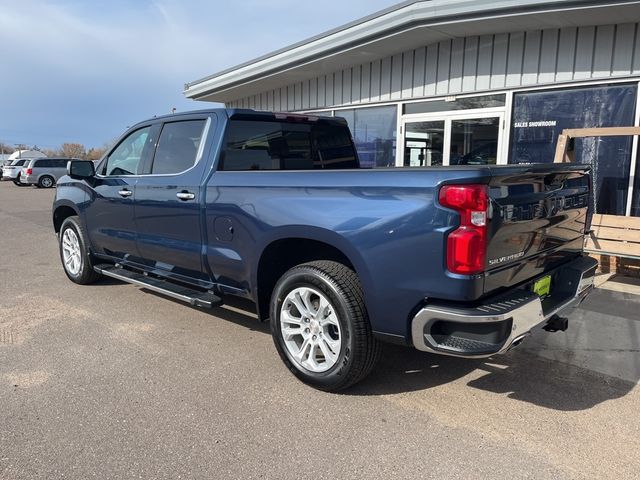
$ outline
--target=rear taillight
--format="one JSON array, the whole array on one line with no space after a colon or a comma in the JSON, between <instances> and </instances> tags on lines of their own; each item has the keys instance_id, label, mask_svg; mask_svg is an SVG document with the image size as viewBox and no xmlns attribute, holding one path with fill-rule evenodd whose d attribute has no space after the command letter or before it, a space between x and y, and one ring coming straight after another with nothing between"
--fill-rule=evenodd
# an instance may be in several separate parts
<instances>
[{"instance_id":1,"label":"rear taillight","mask_svg":"<svg viewBox=\"0 0 640 480\"><path fill-rule=\"evenodd\" d=\"M27 168L25 171L25 174L28 175L32 175L33 172L31 168Z\"/></svg>"},{"instance_id":2,"label":"rear taillight","mask_svg":"<svg viewBox=\"0 0 640 480\"><path fill-rule=\"evenodd\" d=\"M439 201L442 206L456 210L460 216L460 226L448 235L447 242L447 268L452 273L469 275L482 272L485 268L487 240L487 215L489 204L487 185L447 185L440 188Z\"/></svg>"}]
</instances>

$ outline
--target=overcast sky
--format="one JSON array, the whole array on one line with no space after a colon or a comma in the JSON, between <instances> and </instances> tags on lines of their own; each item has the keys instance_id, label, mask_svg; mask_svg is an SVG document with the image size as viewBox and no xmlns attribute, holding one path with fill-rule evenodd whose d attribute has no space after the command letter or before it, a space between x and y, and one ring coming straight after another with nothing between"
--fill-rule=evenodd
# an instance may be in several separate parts
<instances>
[{"instance_id":1,"label":"overcast sky","mask_svg":"<svg viewBox=\"0 0 640 480\"><path fill-rule=\"evenodd\" d=\"M98 147L120 135L127 126L154 115L169 113L172 107L182 111L209 107L213 104L183 99L182 90L184 84L346 23L397 3L393 0L234 0L81 1L9 0L0 3L0 142L34 144L42 148L54 148L65 142L79 142L88 147Z\"/></svg>"}]
</instances>

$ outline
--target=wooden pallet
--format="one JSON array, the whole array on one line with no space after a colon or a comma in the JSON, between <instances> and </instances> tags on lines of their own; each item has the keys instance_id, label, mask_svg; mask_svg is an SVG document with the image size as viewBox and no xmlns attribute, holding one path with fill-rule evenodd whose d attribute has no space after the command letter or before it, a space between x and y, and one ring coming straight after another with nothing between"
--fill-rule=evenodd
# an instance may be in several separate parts
<instances>
[{"instance_id":1,"label":"wooden pallet","mask_svg":"<svg viewBox=\"0 0 640 480\"><path fill-rule=\"evenodd\" d=\"M625 217L609 215L595 214L592 219L591 230L590 234L587 236L585 246L586 251L602 255L618 256L627 258L640 259L640 217Z\"/></svg>"},{"instance_id":2,"label":"wooden pallet","mask_svg":"<svg viewBox=\"0 0 640 480\"><path fill-rule=\"evenodd\" d=\"M598 257L602 271L618 271L630 268L634 272L640 272L640 218L609 215L595 214L592 220L591 231L585 242L585 251ZM628 136L640 136L640 127L606 127L599 128L565 129L558 138L554 160L554 163L567 163L575 161L575 152L573 139L589 137Z\"/></svg>"},{"instance_id":3,"label":"wooden pallet","mask_svg":"<svg viewBox=\"0 0 640 480\"><path fill-rule=\"evenodd\" d=\"M554 159L554 163L569 163L575 161L575 151L571 140L575 138L614 136L633 136L640 135L640 127L605 127L601 128L564 129L558 137Z\"/></svg>"}]
</instances>

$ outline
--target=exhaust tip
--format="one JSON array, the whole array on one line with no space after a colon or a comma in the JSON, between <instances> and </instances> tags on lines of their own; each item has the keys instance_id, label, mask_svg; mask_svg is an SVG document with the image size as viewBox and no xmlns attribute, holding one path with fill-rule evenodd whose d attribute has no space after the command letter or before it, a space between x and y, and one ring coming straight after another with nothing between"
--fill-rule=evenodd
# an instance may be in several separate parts
<instances>
[{"instance_id":1,"label":"exhaust tip","mask_svg":"<svg viewBox=\"0 0 640 480\"><path fill-rule=\"evenodd\" d=\"M513 349L519 346L530 334L530 331L526 333L521 335L515 338L511 344L508 349L508 351Z\"/></svg>"}]
</instances>

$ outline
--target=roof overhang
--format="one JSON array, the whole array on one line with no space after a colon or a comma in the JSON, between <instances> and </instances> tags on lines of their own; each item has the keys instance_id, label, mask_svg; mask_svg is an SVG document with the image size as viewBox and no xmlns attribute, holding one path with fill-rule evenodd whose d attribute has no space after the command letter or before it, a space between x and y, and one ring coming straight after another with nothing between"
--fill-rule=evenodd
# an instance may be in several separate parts
<instances>
[{"instance_id":1,"label":"roof overhang","mask_svg":"<svg viewBox=\"0 0 640 480\"><path fill-rule=\"evenodd\" d=\"M232 68L186 84L184 93L187 98L206 101L227 102L273 89L426 45L452 38L537 29L636 22L640 20L640 0L583 1L551 0L522 2L522 0L432 0L428 1L408 1Z\"/></svg>"}]
</instances>

